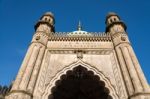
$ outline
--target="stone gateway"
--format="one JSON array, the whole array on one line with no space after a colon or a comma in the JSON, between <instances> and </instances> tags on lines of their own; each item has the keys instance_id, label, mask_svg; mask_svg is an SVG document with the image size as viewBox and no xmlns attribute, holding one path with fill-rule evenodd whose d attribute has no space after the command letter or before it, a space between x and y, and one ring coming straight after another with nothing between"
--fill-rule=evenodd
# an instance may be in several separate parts
<instances>
[{"instance_id":1,"label":"stone gateway","mask_svg":"<svg viewBox=\"0 0 150 99\"><path fill-rule=\"evenodd\" d=\"M9 93L5 97L5 99L150 99L150 88L148 83L145 77L139 64L126 32L126 26L124 22L120 18L118 15L112 12L107 14L106 21L106 31L103 33L99 33L83 31L82 27L80 22L78 26L78 30L72 32L64 33L59 33L55 32L55 21L54 16L51 12L46 12L40 19L35 26L35 32L32 40L25 57L22 63L21 67Z\"/></svg>"}]
</instances>

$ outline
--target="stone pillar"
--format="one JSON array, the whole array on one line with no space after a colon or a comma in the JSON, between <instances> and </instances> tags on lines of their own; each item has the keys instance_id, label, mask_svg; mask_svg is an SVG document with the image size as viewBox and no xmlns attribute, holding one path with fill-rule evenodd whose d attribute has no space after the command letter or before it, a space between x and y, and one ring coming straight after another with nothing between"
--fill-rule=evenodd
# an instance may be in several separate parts
<instances>
[{"instance_id":1,"label":"stone pillar","mask_svg":"<svg viewBox=\"0 0 150 99\"><path fill-rule=\"evenodd\" d=\"M32 95L38 74L40 67L41 67L42 59L43 58L46 47L47 46L42 45L41 43L33 42L32 42L30 46L27 54L22 65L22 67L19 72L15 82L14 82L11 92L7 95L9 96L5 98L8 99L13 99L12 97L16 97L14 99L32 99L33 95ZM34 37L36 37L36 35L40 36L37 34L36 33ZM46 38L48 41L48 36Z\"/></svg>"},{"instance_id":2,"label":"stone pillar","mask_svg":"<svg viewBox=\"0 0 150 99\"><path fill-rule=\"evenodd\" d=\"M145 92L150 92L150 88L148 83L141 68L139 63L134 52L132 47L128 47L128 49L129 53L134 65L139 78L141 82L143 88Z\"/></svg>"},{"instance_id":3,"label":"stone pillar","mask_svg":"<svg viewBox=\"0 0 150 99\"><path fill-rule=\"evenodd\" d=\"M40 48L39 55L35 64L34 71L32 73L32 77L31 78L28 86L27 89L30 93L33 93L33 90L35 86L35 84L37 80L38 75L41 63L42 63L43 56L45 51L45 46L43 46Z\"/></svg>"},{"instance_id":4,"label":"stone pillar","mask_svg":"<svg viewBox=\"0 0 150 99\"><path fill-rule=\"evenodd\" d=\"M134 67L134 65L129 54L127 47L121 47L121 48L123 55L126 65L126 66L128 69L131 80L132 81L135 92L135 93L140 92L142 92L143 89L141 83L139 79L136 71Z\"/></svg>"},{"instance_id":5,"label":"stone pillar","mask_svg":"<svg viewBox=\"0 0 150 99\"><path fill-rule=\"evenodd\" d=\"M55 30L54 25L54 18L52 14L52 13L47 12L49 13L45 13L37 23L35 26L35 29L36 31L34 35L28 50L21 67L14 83L10 92L5 98L8 99L32 99L33 97L34 86L36 85L36 81L39 73L42 61L47 45L48 40L50 35L52 35Z\"/></svg>"},{"instance_id":6,"label":"stone pillar","mask_svg":"<svg viewBox=\"0 0 150 99\"><path fill-rule=\"evenodd\" d=\"M132 95L134 92L133 84L132 84L129 73L128 74L128 70L126 66L125 61L123 57L123 54L120 47L117 47L115 48L117 56L120 66L121 71L123 76L124 82L125 82L128 95ZM129 87L128 88L128 86L129 86Z\"/></svg>"},{"instance_id":7,"label":"stone pillar","mask_svg":"<svg viewBox=\"0 0 150 99\"><path fill-rule=\"evenodd\" d=\"M110 12L106 17L106 33L109 33L111 35L114 46L115 51L118 59L118 63L120 64L120 68L122 72L122 77L124 80L124 84L126 87L126 88L128 95L128 99L150 99L150 88L143 73L136 57L133 50L129 40L128 37L126 30L127 28L125 24L117 14L113 12Z\"/></svg>"},{"instance_id":8,"label":"stone pillar","mask_svg":"<svg viewBox=\"0 0 150 99\"><path fill-rule=\"evenodd\" d=\"M19 86L22 79L22 78L27 66L27 64L31 56L32 51L34 46L30 45L26 55L20 69L16 78L16 80L15 80L11 90L17 90Z\"/></svg>"},{"instance_id":9,"label":"stone pillar","mask_svg":"<svg viewBox=\"0 0 150 99\"><path fill-rule=\"evenodd\" d=\"M33 69L37 60L38 54L39 54L40 46L33 44L34 48L33 46L33 51L29 61L28 62L26 70L24 74L21 82L19 86L19 89L24 90L26 90L28 84L30 80L31 75L33 71Z\"/></svg>"},{"instance_id":10,"label":"stone pillar","mask_svg":"<svg viewBox=\"0 0 150 99\"><path fill-rule=\"evenodd\" d=\"M126 34L124 34L120 33L120 34L113 35L113 37L112 37L115 48L116 54L118 58L118 61L120 65L120 68L122 72L122 76L124 80L124 83L126 87L126 89L128 93L128 99L149 99L150 97L150 91L149 91L150 89L147 82L145 77L141 69L135 54L130 43Z\"/></svg>"}]
</instances>

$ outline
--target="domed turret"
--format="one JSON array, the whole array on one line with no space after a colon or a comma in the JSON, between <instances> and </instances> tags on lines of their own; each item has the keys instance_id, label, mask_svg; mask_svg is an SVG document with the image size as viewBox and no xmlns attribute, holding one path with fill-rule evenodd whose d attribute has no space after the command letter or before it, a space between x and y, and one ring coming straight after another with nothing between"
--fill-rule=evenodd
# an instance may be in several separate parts
<instances>
[{"instance_id":1,"label":"domed turret","mask_svg":"<svg viewBox=\"0 0 150 99\"><path fill-rule=\"evenodd\" d=\"M123 33L122 28L125 32L126 30L126 26L123 21L122 22L120 18L116 13L112 12L109 12L106 17L106 22L105 20L106 28L106 32L115 32L113 31L112 31L112 27L114 31L115 30L117 32L122 31Z\"/></svg>"},{"instance_id":2,"label":"domed turret","mask_svg":"<svg viewBox=\"0 0 150 99\"><path fill-rule=\"evenodd\" d=\"M54 25L54 17L53 13L49 12L46 12L41 18L40 20L45 21L51 24L52 25Z\"/></svg>"},{"instance_id":3,"label":"domed turret","mask_svg":"<svg viewBox=\"0 0 150 99\"><path fill-rule=\"evenodd\" d=\"M120 19L120 18L117 14L113 12L109 12L106 17L106 23L105 21L106 25L112 24L111 23L113 22L121 20Z\"/></svg>"},{"instance_id":4,"label":"domed turret","mask_svg":"<svg viewBox=\"0 0 150 99\"><path fill-rule=\"evenodd\" d=\"M40 19L35 26L35 30L37 30L37 29L41 24L45 24L49 27L51 31L49 32L55 32L55 30L54 26L55 22L54 15L50 12L46 12Z\"/></svg>"},{"instance_id":5,"label":"domed turret","mask_svg":"<svg viewBox=\"0 0 150 99\"><path fill-rule=\"evenodd\" d=\"M49 16L54 17L53 13L51 12L47 12L43 15L45 16Z\"/></svg>"}]
</instances>

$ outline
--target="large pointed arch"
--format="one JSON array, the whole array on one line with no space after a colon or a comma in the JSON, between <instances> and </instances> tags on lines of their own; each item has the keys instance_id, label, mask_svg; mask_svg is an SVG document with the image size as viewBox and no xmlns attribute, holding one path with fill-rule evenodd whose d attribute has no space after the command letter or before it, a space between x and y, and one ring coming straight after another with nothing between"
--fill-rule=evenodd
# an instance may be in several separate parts
<instances>
[{"instance_id":1,"label":"large pointed arch","mask_svg":"<svg viewBox=\"0 0 150 99\"><path fill-rule=\"evenodd\" d=\"M66 76L68 71L72 71L77 67L81 66L88 71L92 72L93 74L94 75L98 77L99 77L100 81L100 82L104 82L104 86L105 84L104 89L105 87L107 91L107 88L109 92L108 93L111 98L112 96L112 99L119 99L115 89L114 88L110 82L110 80L100 71L99 71L95 68L93 68L95 67L88 64L83 62L83 61L80 60L76 62L67 66L56 74L54 78L52 78L52 79L49 84L48 84L44 93L42 97L42 99L48 99L48 98L53 92L56 88L58 82L62 79L65 74Z\"/></svg>"}]
</instances>

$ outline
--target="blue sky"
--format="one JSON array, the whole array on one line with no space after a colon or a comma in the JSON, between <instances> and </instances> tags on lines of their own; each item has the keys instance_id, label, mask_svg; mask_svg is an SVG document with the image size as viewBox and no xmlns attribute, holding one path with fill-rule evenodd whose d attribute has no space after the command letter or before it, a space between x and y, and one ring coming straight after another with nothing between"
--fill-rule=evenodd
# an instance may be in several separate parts
<instances>
[{"instance_id":1,"label":"blue sky","mask_svg":"<svg viewBox=\"0 0 150 99\"><path fill-rule=\"evenodd\" d=\"M10 84L12 80L16 77L17 73L33 35L34 31L34 26L44 12L50 11L54 13L55 18L56 22L55 27L57 32L61 31L64 32L75 31L79 20L81 20L83 26L83 30L91 32L105 32L105 18L108 12L112 11L117 13L125 23L127 26L127 31L131 42L146 77L149 83L150 83L150 40L149 35L150 37L150 19L149 21L150 15L150 1L148 0L142 1L144 0L0 0L0 85L6 85Z\"/></svg>"}]
</instances>

